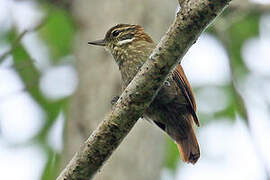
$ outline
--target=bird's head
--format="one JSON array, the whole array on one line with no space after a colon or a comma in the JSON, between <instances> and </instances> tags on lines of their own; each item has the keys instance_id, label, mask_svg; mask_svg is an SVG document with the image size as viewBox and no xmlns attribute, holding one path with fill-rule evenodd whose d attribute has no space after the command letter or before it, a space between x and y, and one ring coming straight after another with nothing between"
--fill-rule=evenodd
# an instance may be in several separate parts
<instances>
[{"instance_id":1,"label":"bird's head","mask_svg":"<svg viewBox=\"0 0 270 180\"><path fill-rule=\"evenodd\" d=\"M153 43L153 41L150 36L145 33L143 28L142 27L138 25L123 24L119 24L109 29L106 34L104 39L90 42L88 42L88 44L102 46L106 47L113 55L113 51L115 51L121 49L132 48L132 45L136 43L137 42L144 42Z\"/></svg>"}]
</instances>

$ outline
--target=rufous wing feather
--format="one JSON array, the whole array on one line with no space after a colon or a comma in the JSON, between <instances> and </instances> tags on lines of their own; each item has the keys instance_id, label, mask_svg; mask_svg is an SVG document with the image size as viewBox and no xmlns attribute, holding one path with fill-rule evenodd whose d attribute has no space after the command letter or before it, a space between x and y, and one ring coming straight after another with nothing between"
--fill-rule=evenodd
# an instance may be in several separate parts
<instances>
[{"instance_id":1,"label":"rufous wing feather","mask_svg":"<svg viewBox=\"0 0 270 180\"><path fill-rule=\"evenodd\" d=\"M196 106L195 99L193 94L192 89L189 83L182 67L180 64L178 64L173 72L173 77L174 81L178 84L178 87L182 90L183 94L184 95L187 102L187 107L190 113L192 114L194 122L195 122L198 127L200 126L197 116L195 112L196 112Z\"/></svg>"},{"instance_id":2,"label":"rufous wing feather","mask_svg":"<svg viewBox=\"0 0 270 180\"><path fill-rule=\"evenodd\" d=\"M189 162L193 164L195 164L199 158L200 156L200 151L196 136L194 130L193 126L193 122L195 122L198 127L200 125L196 114L196 105L194 96L190 85L186 77L183 69L181 65L179 63L173 73L173 77L174 81L175 81L185 97L187 105L187 109L189 112L189 114L184 115L181 117L182 121L179 125L184 127L185 136L183 136L183 138L176 139L176 141L181 157L184 162Z\"/></svg>"}]
</instances>

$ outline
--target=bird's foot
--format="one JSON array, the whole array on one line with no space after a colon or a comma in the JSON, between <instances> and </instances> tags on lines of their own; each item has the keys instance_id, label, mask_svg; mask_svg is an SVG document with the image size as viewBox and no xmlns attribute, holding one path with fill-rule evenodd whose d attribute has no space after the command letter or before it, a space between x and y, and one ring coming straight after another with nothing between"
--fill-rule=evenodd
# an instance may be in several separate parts
<instances>
[{"instance_id":1,"label":"bird's foot","mask_svg":"<svg viewBox=\"0 0 270 180\"><path fill-rule=\"evenodd\" d=\"M119 98L119 96L114 96L111 101L111 105L114 105L117 101Z\"/></svg>"}]
</instances>

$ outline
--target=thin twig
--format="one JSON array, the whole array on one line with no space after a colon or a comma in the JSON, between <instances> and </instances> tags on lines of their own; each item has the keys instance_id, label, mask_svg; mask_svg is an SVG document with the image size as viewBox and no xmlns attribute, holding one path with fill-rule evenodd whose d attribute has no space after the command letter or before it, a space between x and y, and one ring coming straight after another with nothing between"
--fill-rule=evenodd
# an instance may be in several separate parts
<instances>
[{"instance_id":1,"label":"thin twig","mask_svg":"<svg viewBox=\"0 0 270 180\"><path fill-rule=\"evenodd\" d=\"M12 53L18 46L21 42L22 39L29 33L34 32L38 30L46 23L47 19L48 18L44 18L38 25L33 28L24 30L24 31L20 33L16 39L14 41L9 49L1 55L0 56L0 63L2 63L8 56L12 54Z\"/></svg>"},{"instance_id":2,"label":"thin twig","mask_svg":"<svg viewBox=\"0 0 270 180\"><path fill-rule=\"evenodd\" d=\"M14 50L15 50L22 39L29 31L27 30L25 30L20 34L19 35L12 44L9 50L8 50L0 56L0 63L10 55L11 55Z\"/></svg>"}]
</instances>

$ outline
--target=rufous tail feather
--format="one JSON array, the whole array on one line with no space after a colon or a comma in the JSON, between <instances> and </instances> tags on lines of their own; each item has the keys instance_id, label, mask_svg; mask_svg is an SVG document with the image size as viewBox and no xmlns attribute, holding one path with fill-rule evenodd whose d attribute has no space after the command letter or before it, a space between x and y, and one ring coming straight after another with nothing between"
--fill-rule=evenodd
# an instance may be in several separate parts
<instances>
[{"instance_id":1,"label":"rufous tail feather","mask_svg":"<svg viewBox=\"0 0 270 180\"><path fill-rule=\"evenodd\" d=\"M181 158L183 162L185 162L195 164L199 158L200 156L200 151L199 147L194 131L193 127L191 127L191 128L187 135L187 138L179 140L176 141L177 146L180 153Z\"/></svg>"}]
</instances>

